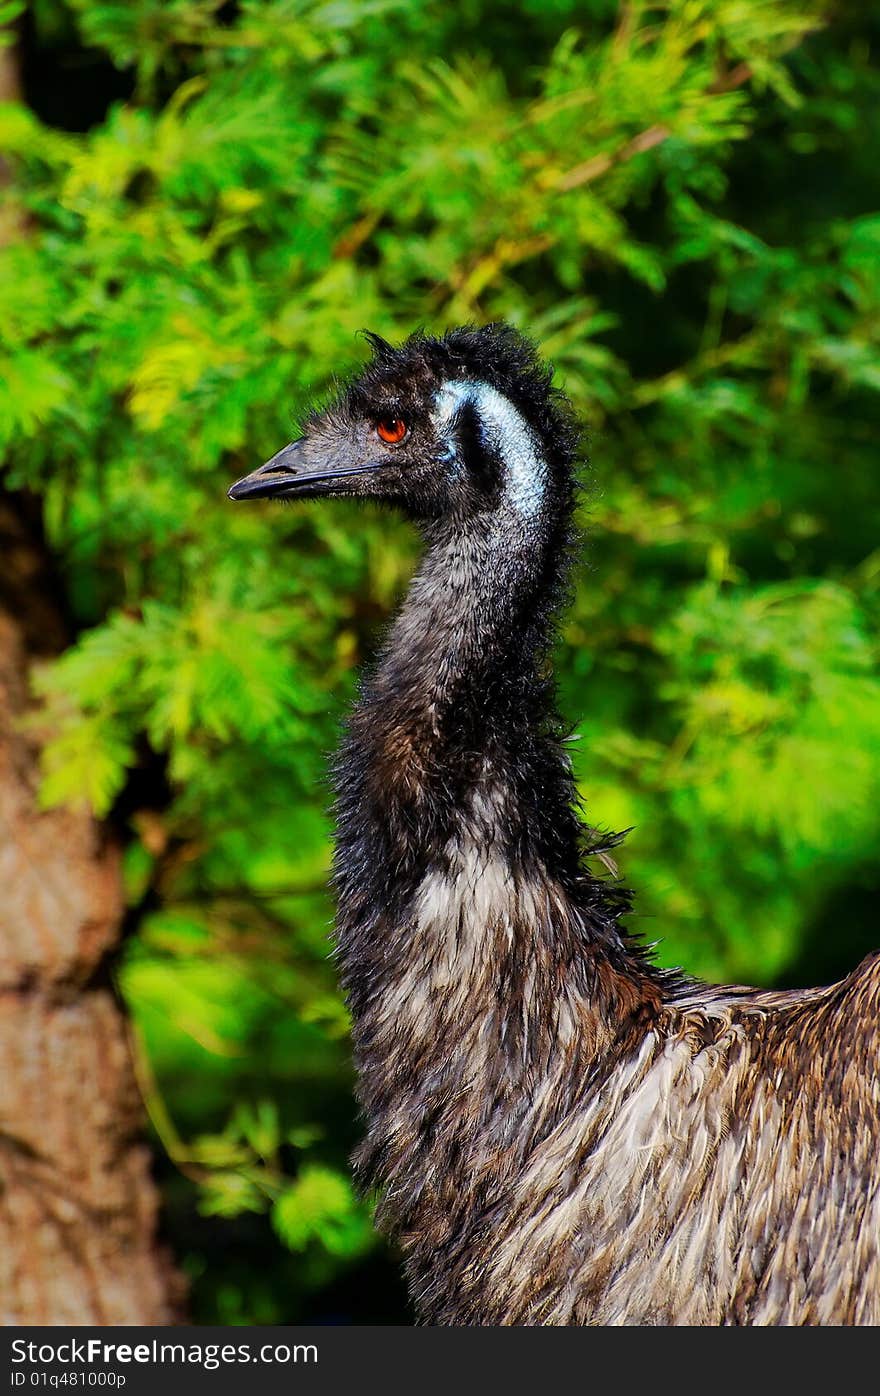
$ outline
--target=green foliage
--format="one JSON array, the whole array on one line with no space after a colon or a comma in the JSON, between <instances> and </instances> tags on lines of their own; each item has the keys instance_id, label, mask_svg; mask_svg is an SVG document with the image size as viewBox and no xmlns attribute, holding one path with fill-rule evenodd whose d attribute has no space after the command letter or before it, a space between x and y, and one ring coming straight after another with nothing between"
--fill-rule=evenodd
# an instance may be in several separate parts
<instances>
[{"instance_id":1,"label":"green foliage","mask_svg":"<svg viewBox=\"0 0 880 1396\"><path fill-rule=\"evenodd\" d=\"M369 1223L356 1205L350 1184L337 1173L326 1168L314 1166L304 1170L294 1183L280 1195L274 1205L272 1219L276 1230L286 1245L295 1250L303 1250L311 1240L318 1240L334 1255L347 1256L370 1246L372 1239Z\"/></svg>"},{"instance_id":2,"label":"green foliage","mask_svg":"<svg viewBox=\"0 0 880 1396\"><path fill-rule=\"evenodd\" d=\"M141 1085L163 1150L169 1232L193 1277L195 1314L201 1321L294 1321L331 1310L349 1277L368 1273L369 1213L351 1194L346 1158L355 1134L344 1016L328 957L329 828L324 768L355 675L410 571L415 545L402 524L349 508L239 509L226 504L225 485L290 439L297 413L364 356L354 335L365 325L387 335L503 316L537 337L589 427L593 474L585 508L589 555L562 632L557 661L565 710L578 725L576 767L593 819L633 830L621 857L643 928L662 958L711 977L785 983L843 973L869 947L880 803L878 388L880 384L880 225L874 155L880 117L876 22L848 3L722 0L527 3L346 0L36 0L29 15L30 103L0 106L0 141L13 176L0 195L0 411L4 486L37 494L78 639L38 680L55 736L46 753L45 803L85 799L120 828L134 934L119 976L139 1032ZM62 122L44 109L53 74L88 58L102 103L81 92ZM357 1321L364 1297L339 1301Z\"/></svg>"}]
</instances>

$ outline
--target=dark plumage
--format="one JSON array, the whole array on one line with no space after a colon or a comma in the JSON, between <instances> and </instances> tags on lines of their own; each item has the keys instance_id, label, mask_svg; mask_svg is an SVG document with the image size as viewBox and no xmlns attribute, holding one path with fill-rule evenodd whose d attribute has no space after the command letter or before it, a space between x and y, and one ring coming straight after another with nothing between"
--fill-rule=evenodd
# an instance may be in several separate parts
<instances>
[{"instance_id":1,"label":"dark plumage","mask_svg":"<svg viewBox=\"0 0 880 1396\"><path fill-rule=\"evenodd\" d=\"M380 499L406 510L423 532L426 552L376 664L364 681L337 763L337 957L352 1017L365 1138L355 1161L362 1180L382 1189L381 1222L399 1238L419 1319L438 1324L880 1323L880 1125L878 1119L880 956L831 988L785 993L707 986L656 968L622 924L630 897L617 881L595 875L586 858L603 847L581 822L546 660L571 550L576 432L569 410L527 341L504 325L410 338L399 350L372 336L373 361L332 407L309 421L302 438L230 490L232 497L350 495Z\"/></svg>"}]
</instances>

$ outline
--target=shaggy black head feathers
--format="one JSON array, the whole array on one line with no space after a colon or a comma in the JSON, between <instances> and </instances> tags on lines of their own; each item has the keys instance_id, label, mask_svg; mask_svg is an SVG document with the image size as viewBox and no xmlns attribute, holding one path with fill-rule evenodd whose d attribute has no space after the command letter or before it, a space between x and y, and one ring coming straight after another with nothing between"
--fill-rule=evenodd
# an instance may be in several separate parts
<instances>
[{"instance_id":1,"label":"shaggy black head feathers","mask_svg":"<svg viewBox=\"0 0 880 1396\"><path fill-rule=\"evenodd\" d=\"M343 402L353 414L373 409L377 404L394 402L418 410L428 401L444 381L483 381L510 400L536 432L550 457L561 464L571 464L577 452L580 434L572 409L564 395L552 387L553 370L542 362L532 341L511 326L500 322L480 327L458 327L437 338L418 331L397 348L370 330L364 334L373 351L373 359L350 386Z\"/></svg>"}]
</instances>

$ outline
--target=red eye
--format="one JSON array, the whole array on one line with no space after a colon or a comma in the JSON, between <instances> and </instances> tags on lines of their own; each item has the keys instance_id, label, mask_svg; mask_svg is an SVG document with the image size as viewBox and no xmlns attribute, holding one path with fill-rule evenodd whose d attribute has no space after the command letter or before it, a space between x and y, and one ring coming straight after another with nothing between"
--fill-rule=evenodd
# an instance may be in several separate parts
<instances>
[{"instance_id":1,"label":"red eye","mask_svg":"<svg viewBox=\"0 0 880 1396\"><path fill-rule=\"evenodd\" d=\"M385 443L396 444L403 440L407 433L407 423L401 419L380 419L376 425L377 434Z\"/></svg>"}]
</instances>

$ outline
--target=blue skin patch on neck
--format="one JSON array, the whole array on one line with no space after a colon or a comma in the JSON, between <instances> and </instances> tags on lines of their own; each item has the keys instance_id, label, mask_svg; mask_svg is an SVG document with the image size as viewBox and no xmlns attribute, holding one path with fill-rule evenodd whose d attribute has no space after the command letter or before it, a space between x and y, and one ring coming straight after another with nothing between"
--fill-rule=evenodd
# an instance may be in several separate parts
<instances>
[{"instance_id":1,"label":"blue skin patch on neck","mask_svg":"<svg viewBox=\"0 0 880 1396\"><path fill-rule=\"evenodd\" d=\"M534 518L542 504L546 487L547 466L538 449L534 434L525 419L506 397L490 385L480 381L462 380L443 383L435 399L435 423L441 435L448 431L456 412L465 403L472 405L479 419L485 442L496 452L503 463L506 475L505 498L523 518ZM457 451L452 439L447 438L450 458L455 458Z\"/></svg>"}]
</instances>

